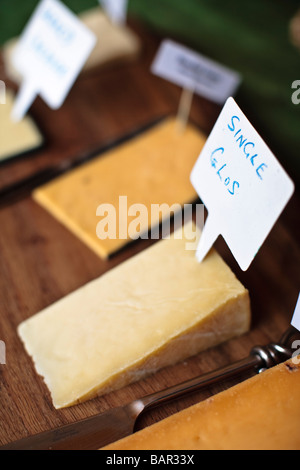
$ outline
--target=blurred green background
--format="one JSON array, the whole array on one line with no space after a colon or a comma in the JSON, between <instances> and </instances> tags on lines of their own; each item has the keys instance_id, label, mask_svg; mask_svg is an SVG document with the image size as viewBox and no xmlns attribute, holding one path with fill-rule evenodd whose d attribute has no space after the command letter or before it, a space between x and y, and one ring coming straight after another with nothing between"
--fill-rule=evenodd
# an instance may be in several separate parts
<instances>
[{"instance_id":1,"label":"blurred green background","mask_svg":"<svg viewBox=\"0 0 300 470\"><path fill-rule=\"evenodd\" d=\"M300 170L300 105L293 104L291 98L293 91L291 85L296 79L300 80L300 51L291 43L289 28L291 19L300 7L299 2L294 0L254 0L246 2L235 0L222 1L218 0L129 0L129 15L138 19L154 31L166 37L172 37L205 55L240 72L244 80L236 97L237 102L255 127L265 140L294 180L299 182ZM0 0L0 44L20 33L39 0ZM64 3L77 13L98 5L98 0L64 0Z\"/></svg>"}]
</instances>

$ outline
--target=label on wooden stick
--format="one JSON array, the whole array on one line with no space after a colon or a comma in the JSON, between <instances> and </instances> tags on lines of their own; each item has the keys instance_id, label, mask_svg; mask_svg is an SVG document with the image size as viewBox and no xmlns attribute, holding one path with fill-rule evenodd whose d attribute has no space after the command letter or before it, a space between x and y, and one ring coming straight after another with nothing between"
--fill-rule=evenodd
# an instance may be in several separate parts
<instances>
[{"instance_id":1,"label":"label on wooden stick","mask_svg":"<svg viewBox=\"0 0 300 470\"><path fill-rule=\"evenodd\" d=\"M126 23L127 17L128 4L128 0L99 0L100 4L111 21L111 22L116 24L123 25Z\"/></svg>"},{"instance_id":2,"label":"label on wooden stick","mask_svg":"<svg viewBox=\"0 0 300 470\"><path fill-rule=\"evenodd\" d=\"M186 47L171 40L167 39L162 42L151 68L152 73L168 80L186 89L188 89L216 103L223 105L226 99L234 94L240 82L240 75L236 72Z\"/></svg>"},{"instance_id":3,"label":"label on wooden stick","mask_svg":"<svg viewBox=\"0 0 300 470\"><path fill-rule=\"evenodd\" d=\"M15 68L24 78L12 112L12 118L16 121L20 120L25 115L38 93L51 108L56 109L62 105L69 91L96 43L96 37L65 5L58 0L42 0L38 6L23 33L13 55L13 63Z\"/></svg>"},{"instance_id":4,"label":"label on wooden stick","mask_svg":"<svg viewBox=\"0 0 300 470\"><path fill-rule=\"evenodd\" d=\"M208 211L208 217L203 230L196 256L201 262L217 238L221 234L227 243L240 267L244 270L248 268L294 191L294 184L273 154L232 98L229 97L191 173L191 181L201 199Z\"/></svg>"}]
</instances>

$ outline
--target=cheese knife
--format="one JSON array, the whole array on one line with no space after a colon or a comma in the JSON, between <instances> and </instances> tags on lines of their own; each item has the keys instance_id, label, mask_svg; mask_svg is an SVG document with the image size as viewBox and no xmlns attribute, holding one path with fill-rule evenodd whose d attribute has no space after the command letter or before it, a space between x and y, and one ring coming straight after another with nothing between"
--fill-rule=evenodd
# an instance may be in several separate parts
<instances>
[{"instance_id":1,"label":"cheese knife","mask_svg":"<svg viewBox=\"0 0 300 470\"><path fill-rule=\"evenodd\" d=\"M172 399L178 398L188 393L197 391L216 383L250 371L261 372L291 357L292 351L290 346L292 337L299 332L291 325L277 344L273 343L266 346L257 346L252 349L248 357L219 369L158 392L151 394L120 407L115 408L89 418L13 442L0 447L0 450L95 450L103 448L107 445L133 433L140 414L152 407L160 405Z\"/></svg>"}]
</instances>

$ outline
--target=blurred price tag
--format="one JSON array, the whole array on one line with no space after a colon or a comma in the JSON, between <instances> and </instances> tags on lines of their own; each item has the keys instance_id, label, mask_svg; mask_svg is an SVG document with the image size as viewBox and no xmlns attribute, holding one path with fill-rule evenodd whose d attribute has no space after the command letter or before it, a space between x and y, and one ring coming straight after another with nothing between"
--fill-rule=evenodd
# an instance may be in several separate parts
<instances>
[{"instance_id":1,"label":"blurred price tag","mask_svg":"<svg viewBox=\"0 0 300 470\"><path fill-rule=\"evenodd\" d=\"M40 95L51 108L56 109L62 105L69 91L96 43L96 37L65 5L58 0L42 0L33 14L18 43L13 58L14 66L24 78L13 109L12 116L13 120L20 120L26 113L37 95Z\"/></svg>"},{"instance_id":2,"label":"blurred price tag","mask_svg":"<svg viewBox=\"0 0 300 470\"><path fill-rule=\"evenodd\" d=\"M168 39L163 41L151 67L151 72L186 89L188 89L216 103L223 105L228 97L233 96L240 82L240 75L236 72L221 65L186 47Z\"/></svg>"},{"instance_id":3,"label":"blurred price tag","mask_svg":"<svg viewBox=\"0 0 300 470\"><path fill-rule=\"evenodd\" d=\"M219 235L222 235L232 252L241 269L246 270L249 266L290 198L294 190L294 184L257 132L237 105L233 98L229 98L226 103L191 173L191 182L209 213L200 240L196 255L199 262L204 258Z\"/></svg>"},{"instance_id":4,"label":"blurred price tag","mask_svg":"<svg viewBox=\"0 0 300 470\"><path fill-rule=\"evenodd\" d=\"M107 15L113 23L118 24L125 24L127 19L128 0L99 0L100 3L102 7L105 11Z\"/></svg>"}]
</instances>

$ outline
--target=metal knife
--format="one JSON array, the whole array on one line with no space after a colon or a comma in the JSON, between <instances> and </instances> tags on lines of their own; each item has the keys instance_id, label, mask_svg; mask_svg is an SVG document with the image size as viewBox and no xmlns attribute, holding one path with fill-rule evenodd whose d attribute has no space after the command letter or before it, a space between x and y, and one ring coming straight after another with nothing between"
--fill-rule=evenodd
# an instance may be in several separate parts
<instances>
[{"instance_id":1,"label":"metal knife","mask_svg":"<svg viewBox=\"0 0 300 470\"><path fill-rule=\"evenodd\" d=\"M292 351L290 346L292 337L299 332L291 326L285 333L277 344L272 343L264 347L258 346L253 348L248 357L227 366L158 392L149 395L125 405L63 427L51 430L2 446L0 450L94 450L101 449L109 444L133 433L138 418L140 414L151 407L158 406L172 399L178 398L188 393L200 390L218 382L246 372L260 372L292 357Z\"/></svg>"}]
</instances>

